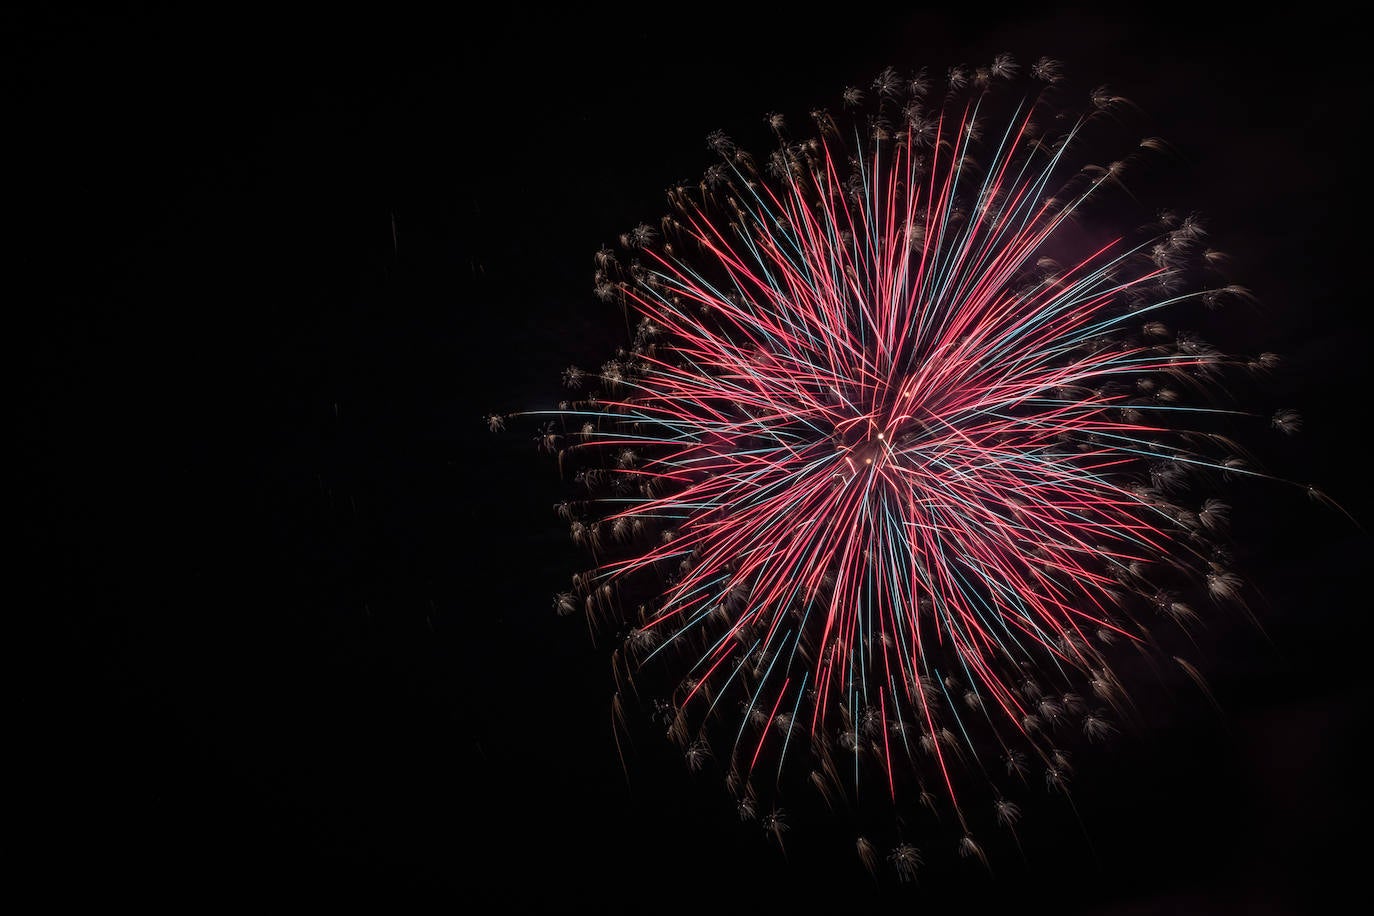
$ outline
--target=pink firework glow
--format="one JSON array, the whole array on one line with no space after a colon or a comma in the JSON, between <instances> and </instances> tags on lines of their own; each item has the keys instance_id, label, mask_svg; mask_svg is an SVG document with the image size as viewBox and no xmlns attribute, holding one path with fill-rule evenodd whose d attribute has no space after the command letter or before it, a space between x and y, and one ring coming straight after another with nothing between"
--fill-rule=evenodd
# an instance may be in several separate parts
<instances>
[{"instance_id":1,"label":"pink firework glow","mask_svg":"<svg viewBox=\"0 0 1374 916\"><path fill-rule=\"evenodd\" d=\"M1091 93L1081 114L1063 114L1060 65L1043 59L1026 71L1002 55L987 66L932 75L883 70L866 90L845 90L838 115L818 108L801 135L770 114L779 146L759 162L719 132L707 140L718 159L698 182L673 187L662 223L635 227L597 255L596 295L626 310L634 339L598 370L568 369L564 379L576 399L542 413L540 438L579 493L558 508L594 561L556 601L560 612L586 611L597 636L616 635L614 722L622 734L630 707L646 707L695 770L718 769L741 814L782 843L791 808L815 802L852 813L861 861L908 879L921 861L914 810L955 825L954 849L983 859L982 828L1016 828L1019 792L1068 794L1071 746L1110 737L1133 712L1119 660L1150 652L1206 689L1198 668L1166 648L1165 631L1186 635L1220 607L1242 607L1243 584L1224 545L1229 507L1217 494L1234 477L1269 477L1238 445L1248 433L1296 432L1297 413L1237 407L1227 380L1260 378L1276 364L1273 354L1227 355L1184 327L1249 307L1250 293L1229 280L1197 214L1143 211L1130 181L1137 168L1169 151L1157 138L1128 143L1123 159L1096 160L1097 144L1118 132L1130 103L1102 88Z\"/></svg>"}]
</instances>

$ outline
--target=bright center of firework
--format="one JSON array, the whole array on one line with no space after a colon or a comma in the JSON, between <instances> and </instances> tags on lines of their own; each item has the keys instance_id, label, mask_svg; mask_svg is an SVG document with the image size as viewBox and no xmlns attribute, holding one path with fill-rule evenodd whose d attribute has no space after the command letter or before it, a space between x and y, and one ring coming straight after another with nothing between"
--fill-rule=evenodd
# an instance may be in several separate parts
<instances>
[{"instance_id":1,"label":"bright center of firework","mask_svg":"<svg viewBox=\"0 0 1374 916\"><path fill-rule=\"evenodd\" d=\"M883 432L877 432L856 443L851 452L852 459L857 465L877 467L881 465L883 458L888 452L886 437Z\"/></svg>"},{"instance_id":2,"label":"bright center of firework","mask_svg":"<svg viewBox=\"0 0 1374 916\"><path fill-rule=\"evenodd\" d=\"M872 420L866 420L852 425L838 436L837 450L854 471L879 470L891 461L898 453L893 449L901 429L892 425L880 426Z\"/></svg>"}]
</instances>

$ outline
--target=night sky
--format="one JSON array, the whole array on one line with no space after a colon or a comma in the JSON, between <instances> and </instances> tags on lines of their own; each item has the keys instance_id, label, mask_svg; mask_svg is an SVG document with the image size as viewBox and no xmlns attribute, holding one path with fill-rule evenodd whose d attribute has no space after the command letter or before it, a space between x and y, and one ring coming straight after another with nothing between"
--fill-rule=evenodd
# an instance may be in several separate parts
<instances>
[{"instance_id":1,"label":"night sky","mask_svg":"<svg viewBox=\"0 0 1374 916\"><path fill-rule=\"evenodd\" d=\"M7 13L10 176L16 266L8 311L21 361L23 557L17 614L51 632L11 651L37 663L18 691L35 773L20 785L29 869L54 903L347 904L503 910L818 911L839 903L869 911L1143 913L1320 913L1367 868L1367 783L1356 745L1369 734L1369 536L1296 488L1248 486L1236 501L1242 567L1266 597L1255 608L1265 632L1232 625L1204 638L1218 712L1187 690L1162 690L1143 733L1122 735L1075 784L1079 815L1023 822L1026 857L935 867L912 887L879 886L859 867L850 843L796 834L784 854L665 746L636 744L628 786L610 730L608 649L550 604L584 560L551 510L564 487L526 425L491 435L483 415L555 405L565 365L598 366L623 339L618 312L592 296L593 252L664 209L664 189L711 164L704 137L718 127L766 153L765 111L805 112L882 69L1048 56L1138 102L1149 128L1181 150L1166 190L1205 215L1236 276L1264 302L1237 338L1290 356L1278 396L1307 419L1302 436L1264 446L1286 472L1322 488L1368 526L1374 518L1367 480L1369 301L1361 208L1368 167L1354 132L1368 99L1350 25L1306 10L1223 21L1153 4L1083 16L1030 5L1016 17L953 3L935 13L852 6L819 20L802 8L741 17L731 6L566 13L403 14L381 3L370 13L289 14L237 5L177 14L146 7Z\"/></svg>"}]
</instances>

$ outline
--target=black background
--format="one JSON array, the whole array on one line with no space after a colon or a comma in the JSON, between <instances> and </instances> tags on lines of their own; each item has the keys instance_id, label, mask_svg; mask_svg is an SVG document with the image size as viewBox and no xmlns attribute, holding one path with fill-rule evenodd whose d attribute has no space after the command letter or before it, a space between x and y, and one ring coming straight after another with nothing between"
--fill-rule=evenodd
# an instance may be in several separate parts
<instances>
[{"instance_id":1,"label":"black background","mask_svg":"<svg viewBox=\"0 0 1374 916\"><path fill-rule=\"evenodd\" d=\"M733 6L421 13L382 3L369 10L48 8L9 14L8 52L14 285L7 309L21 361L24 541L16 613L54 632L13 649L36 667L16 698L35 735L11 752L35 759L34 777L18 784L30 874L53 902L432 904L468 910L862 908L973 912L999 906L1077 913L1316 913L1356 884L1367 850L1364 768L1355 748L1368 732L1368 536L1294 487L1249 488L1236 506L1246 569L1267 597L1256 609L1268 635L1237 627L1208 638L1208 672L1223 715L1182 689L1160 700L1147 733L1128 735L1080 782L1075 798L1090 841L1073 820L1026 823L1026 858L934 868L914 887L877 886L847 851L798 838L784 855L661 747L636 746L627 785L610 731L608 657L578 618L556 618L550 597L583 562L550 510L562 486L524 425L493 437L482 416L556 403L563 366L600 364L623 332L616 314L591 296L592 253L624 229L662 213L664 188L710 164L704 136L717 127L762 145L764 112L804 113L881 70L1048 55L1133 99L1182 154L1169 191L1200 211L1264 306L1238 334L1291 357L1281 391L1307 418L1303 436L1267 447L1300 482L1313 481L1367 521L1368 330L1360 127L1367 88L1350 24L1312 7L1228 18L1156 5L1084 14L1031 6L1012 16L977 7L740 11Z\"/></svg>"}]
</instances>

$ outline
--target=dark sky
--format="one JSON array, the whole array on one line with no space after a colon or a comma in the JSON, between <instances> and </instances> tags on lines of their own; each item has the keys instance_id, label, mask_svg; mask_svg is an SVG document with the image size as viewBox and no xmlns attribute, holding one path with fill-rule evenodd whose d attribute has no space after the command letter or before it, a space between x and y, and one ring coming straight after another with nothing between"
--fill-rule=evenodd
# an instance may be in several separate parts
<instances>
[{"instance_id":1,"label":"dark sky","mask_svg":"<svg viewBox=\"0 0 1374 916\"><path fill-rule=\"evenodd\" d=\"M549 602L582 560L551 513L561 483L524 428L490 436L482 415L552 404L568 363L597 364L618 341L617 315L591 296L592 253L622 230L663 212L663 189L709 165L704 136L717 127L762 142L765 111L804 112L883 68L1049 56L1139 102L1152 129L1183 151L1170 191L1208 215L1267 320L1237 333L1292 356L1283 391L1308 419L1305 434L1273 453L1365 520L1373 519L1359 438L1368 434L1368 315L1360 204L1367 166L1357 138L1367 90L1348 23L1301 8L1224 20L1154 4L1084 16L1028 5L1015 17L953 4L934 13L848 7L817 18L803 9L742 16L730 6L570 13L401 14L381 3L368 13L288 14L238 5L174 13L147 7L9 13L8 91L18 280L8 306L23 364L25 542L34 548L21 614L52 625L20 697L39 768L19 790L37 811L25 843L52 901L433 903L473 911L816 909L838 900L876 910L976 911L994 905L1077 913L1316 913L1365 866L1367 808L1356 742L1368 734L1368 537L1295 491L1252 489L1238 512L1254 546L1243 557L1267 598L1257 609L1268 635L1226 632L1208 647L1221 717L1190 695L1104 759L1076 796L1087 830L1056 821L1027 843L1028 860L937 869L913 889L877 889L846 853L800 841L786 858L661 748L640 747L627 789L609 729L607 657L577 618L556 618Z\"/></svg>"}]
</instances>

